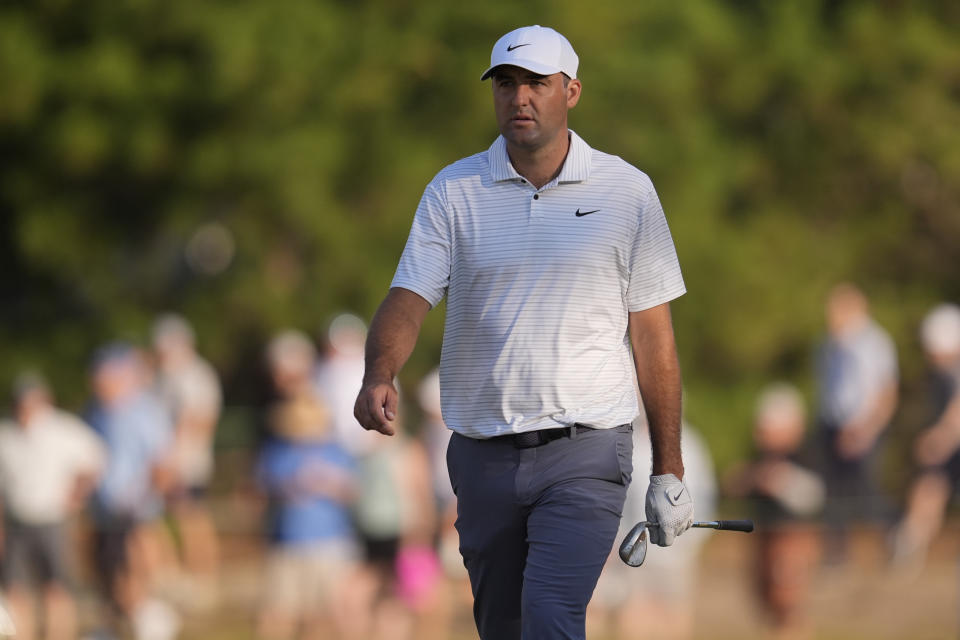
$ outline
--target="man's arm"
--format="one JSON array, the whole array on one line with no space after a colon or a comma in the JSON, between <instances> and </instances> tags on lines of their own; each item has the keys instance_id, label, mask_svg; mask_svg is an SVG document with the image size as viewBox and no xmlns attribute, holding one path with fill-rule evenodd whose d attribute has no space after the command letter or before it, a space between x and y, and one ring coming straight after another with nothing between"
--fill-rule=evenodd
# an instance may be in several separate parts
<instances>
[{"instance_id":1,"label":"man's arm","mask_svg":"<svg viewBox=\"0 0 960 640\"><path fill-rule=\"evenodd\" d=\"M877 399L846 424L839 432L837 443L840 454L847 459L856 459L867 453L893 417L899 400L898 383L895 379L887 383L878 395Z\"/></svg>"},{"instance_id":2,"label":"man's arm","mask_svg":"<svg viewBox=\"0 0 960 640\"><path fill-rule=\"evenodd\" d=\"M681 406L682 402L681 377L670 313L669 304L665 303L647 310L629 313L629 333L638 382L648 421L652 452L652 475L672 474L679 479L683 479L684 471L681 453Z\"/></svg>"},{"instance_id":3,"label":"man's arm","mask_svg":"<svg viewBox=\"0 0 960 640\"><path fill-rule=\"evenodd\" d=\"M406 289L396 287L391 289L374 316L367 336L365 356L365 372L362 386L355 404L354 415L358 422L367 430L376 430L387 435L393 435L395 431L392 423L397 416L398 394L393 381L413 351L424 319L430 308L429 304L423 297Z\"/></svg>"},{"instance_id":4,"label":"man's arm","mask_svg":"<svg viewBox=\"0 0 960 640\"><path fill-rule=\"evenodd\" d=\"M914 456L917 462L924 466L938 466L944 464L960 447L960 389L953 394L947 407L937 421L923 432L917 439L914 450Z\"/></svg>"}]
</instances>

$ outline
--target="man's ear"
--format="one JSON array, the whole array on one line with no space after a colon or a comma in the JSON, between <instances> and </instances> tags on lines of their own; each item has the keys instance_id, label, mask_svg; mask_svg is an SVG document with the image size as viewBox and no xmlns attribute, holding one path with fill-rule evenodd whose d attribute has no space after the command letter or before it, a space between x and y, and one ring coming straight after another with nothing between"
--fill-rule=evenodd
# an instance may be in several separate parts
<instances>
[{"instance_id":1,"label":"man's ear","mask_svg":"<svg viewBox=\"0 0 960 640\"><path fill-rule=\"evenodd\" d=\"M576 79L571 79L565 88L567 105L568 108L572 108L576 106L579 101L581 95L582 87L580 80Z\"/></svg>"}]
</instances>

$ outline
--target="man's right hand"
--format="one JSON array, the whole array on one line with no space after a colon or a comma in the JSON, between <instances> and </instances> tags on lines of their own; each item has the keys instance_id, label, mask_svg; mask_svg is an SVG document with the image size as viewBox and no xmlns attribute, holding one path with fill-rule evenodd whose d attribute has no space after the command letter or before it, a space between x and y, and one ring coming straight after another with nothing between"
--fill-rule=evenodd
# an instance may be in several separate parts
<instances>
[{"instance_id":1,"label":"man's right hand","mask_svg":"<svg viewBox=\"0 0 960 640\"><path fill-rule=\"evenodd\" d=\"M374 383L364 383L355 403L354 416L363 428L367 430L375 430L390 436L395 435L395 429L392 424L397 415L398 399L398 391L392 382L376 382Z\"/></svg>"},{"instance_id":2,"label":"man's right hand","mask_svg":"<svg viewBox=\"0 0 960 640\"><path fill-rule=\"evenodd\" d=\"M364 380L354 407L354 416L365 430L375 430L387 435L395 435L393 423L397 418L398 392L393 380L412 352L424 318L431 307L425 298L409 290L399 287L393 287L374 315L367 337Z\"/></svg>"}]
</instances>

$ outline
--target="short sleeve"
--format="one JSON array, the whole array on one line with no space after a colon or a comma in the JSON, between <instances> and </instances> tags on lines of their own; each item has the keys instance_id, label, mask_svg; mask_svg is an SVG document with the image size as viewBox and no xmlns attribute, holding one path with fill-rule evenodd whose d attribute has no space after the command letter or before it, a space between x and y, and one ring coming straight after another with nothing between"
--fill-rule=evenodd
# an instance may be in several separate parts
<instances>
[{"instance_id":1,"label":"short sleeve","mask_svg":"<svg viewBox=\"0 0 960 640\"><path fill-rule=\"evenodd\" d=\"M635 312L651 308L679 297L686 291L672 237L660 202L652 183L646 178L646 194L642 200L637 230L632 247L629 282L627 293L628 311Z\"/></svg>"},{"instance_id":2,"label":"short sleeve","mask_svg":"<svg viewBox=\"0 0 960 640\"><path fill-rule=\"evenodd\" d=\"M138 419L142 421L141 425L140 434L145 453L154 461L161 459L166 455L173 442L173 423L170 415L160 403L150 398L142 403L139 408Z\"/></svg>"},{"instance_id":3,"label":"short sleeve","mask_svg":"<svg viewBox=\"0 0 960 640\"><path fill-rule=\"evenodd\" d=\"M74 458L77 473L98 474L105 468L107 452L105 444L100 437L92 428L79 419L69 415L66 424L72 436L63 440L69 441Z\"/></svg>"},{"instance_id":4,"label":"short sleeve","mask_svg":"<svg viewBox=\"0 0 960 640\"><path fill-rule=\"evenodd\" d=\"M8 460L10 455L9 451L10 447L9 436L17 427L14 423L5 420L0 422L0 488L9 486L10 480L9 464Z\"/></svg>"},{"instance_id":5,"label":"short sleeve","mask_svg":"<svg viewBox=\"0 0 960 640\"><path fill-rule=\"evenodd\" d=\"M219 416L222 404L222 394L216 373L210 364L205 361L198 359L191 368L181 374L181 382L178 386L178 401L177 412L187 412L215 418Z\"/></svg>"},{"instance_id":6,"label":"short sleeve","mask_svg":"<svg viewBox=\"0 0 960 640\"><path fill-rule=\"evenodd\" d=\"M391 286L407 289L423 297L434 308L446 294L450 276L451 254L451 242L447 209L437 179L429 184L422 197L414 218L410 233Z\"/></svg>"},{"instance_id":7,"label":"short sleeve","mask_svg":"<svg viewBox=\"0 0 960 640\"><path fill-rule=\"evenodd\" d=\"M878 329L877 334L877 343L875 351L875 359L874 366L880 377L885 381L896 382L899 378L899 370L897 353L895 344L891 337L885 331Z\"/></svg>"}]
</instances>

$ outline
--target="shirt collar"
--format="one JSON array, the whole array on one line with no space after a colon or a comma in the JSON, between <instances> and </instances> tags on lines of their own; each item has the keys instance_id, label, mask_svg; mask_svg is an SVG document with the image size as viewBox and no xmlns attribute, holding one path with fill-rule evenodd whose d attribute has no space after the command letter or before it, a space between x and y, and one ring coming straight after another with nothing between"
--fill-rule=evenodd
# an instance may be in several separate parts
<instances>
[{"instance_id":1,"label":"shirt collar","mask_svg":"<svg viewBox=\"0 0 960 640\"><path fill-rule=\"evenodd\" d=\"M592 148L572 130L570 130L570 144L567 156L556 181L558 183L585 181L589 176L592 163ZM509 159L505 140L501 134L489 148L487 155L491 178L495 182L524 179L517 173Z\"/></svg>"}]
</instances>

